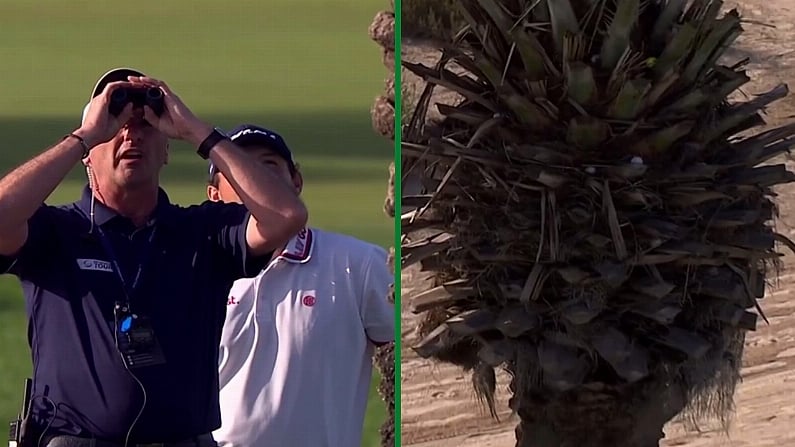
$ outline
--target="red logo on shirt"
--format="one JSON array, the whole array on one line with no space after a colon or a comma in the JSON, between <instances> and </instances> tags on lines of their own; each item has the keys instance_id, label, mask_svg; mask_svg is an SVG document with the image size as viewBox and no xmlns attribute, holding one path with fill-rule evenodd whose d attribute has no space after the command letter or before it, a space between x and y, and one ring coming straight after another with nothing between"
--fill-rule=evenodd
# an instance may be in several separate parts
<instances>
[{"instance_id":1,"label":"red logo on shirt","mask_svg":"<svg viewBox=\"0 0 795 447\"><path fill-rule=\"evenodd\" d=\"M310 307L314 306L314 305L316 301L315 297L311 295L307 295L302 298L303 305Z\"/></svg>"},{"instance_id":2,"label":"red logo on shirt","mask_svg":"<svg viewBox=\"0 0 795 447\"><path fill-rule=\"evenodd\" d=\"M240 303L238 302L234 296L231 296L228 298L227 305L235 305Z\"/></svg>"}]
</instances>

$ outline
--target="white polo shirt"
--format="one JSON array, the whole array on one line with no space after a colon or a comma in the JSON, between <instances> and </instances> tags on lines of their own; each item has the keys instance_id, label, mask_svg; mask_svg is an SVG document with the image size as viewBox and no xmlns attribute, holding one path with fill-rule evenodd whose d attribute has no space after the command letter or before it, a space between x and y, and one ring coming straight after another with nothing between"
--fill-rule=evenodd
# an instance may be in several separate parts
<instances>
[{"instance_id":1,"label":"white polo shirt","mask_svg":"<svg viewBox=\"0 0 795 447\"><path fill-rule=\"evenodd\" d=\"M343 235L308 228L295 237L283 252L257 278L237 280L230 292L220 351L219 367L222 427L213 433L220 447L360 447L372 370L373 344L394 341L394 309L388 299L389 287L395 280L387 264L387 253L380 247Z\"/></svg>"}]
</instances>

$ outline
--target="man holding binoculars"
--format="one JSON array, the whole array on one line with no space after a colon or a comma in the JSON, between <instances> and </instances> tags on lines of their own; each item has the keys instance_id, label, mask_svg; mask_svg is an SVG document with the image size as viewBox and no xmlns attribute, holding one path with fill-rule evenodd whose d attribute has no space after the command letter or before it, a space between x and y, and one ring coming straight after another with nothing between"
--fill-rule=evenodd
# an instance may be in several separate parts
<instances>
[{"instance_id":1,"label":"man holding binoculars","mask_svg":"<svg viewBox=\"0 0 795 447\"><path fill-rule=\"evenodd\" d=\"M21 445L58 447L158 445L183 446L216 446L210 432L219 427L217 359L228 290L236 279L255 276L271 257L272 251L282 246L307 223L307 210L298 197L283 181L234 145L224 134L199 120L165 84L132 69L116 69L104 74L95 87L81 126L55 145L0 179L0 273L11 273L21 280L29 317L33 373L29 411L23 415ZM244 204L204 203L186 208L171 204L165 191L159 187L159 175L168 158L168 138L186 140L227 177ZM80 200L65 206L48 206L44 202L72 168L82 160L90 180Z\"/></svg>"}]
</instances>

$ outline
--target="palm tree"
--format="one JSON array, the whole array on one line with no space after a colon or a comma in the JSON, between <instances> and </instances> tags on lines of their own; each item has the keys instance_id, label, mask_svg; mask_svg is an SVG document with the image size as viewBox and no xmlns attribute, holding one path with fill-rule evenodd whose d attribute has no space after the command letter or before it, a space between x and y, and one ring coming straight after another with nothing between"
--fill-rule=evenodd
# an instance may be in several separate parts
<instances>
[{"instance_id":1,"label":"palm tree","mask_svg":"<svg viewBox=\"0 0 795 447\"><path fill-rule=\"evenodd\" d=\"M495 368L505 368L512 378L510 407L521 419L516 429L517 447L657 446L665 423L680 413L725 417L731 410L747 330L755 330L767 281L777 273L776 242L793 245L771 226L776 212L772 187L795 180L795 175L775 159L793 145L795 124L761 132L750 131L763 123L758 111L789 93L784 84L743 102L732 94L750 80L744 70L747 60L724 62L725 53L743 30L738 11L721 12L722 0L460 0L458 12L467 25L446 42L437 65L403 64L428 84L402 134L402 182L413 179L421 188L402 195L402 268L417 264L433 277L433 288L402 300L423 316L420 342L413 348L420 356L455 364L472 371L474 388L494 412ZM444 120L427 121L434 87L450 88L464 99L458 103L437 105Z\"/></svg>"},{"instance_id":2,"label":"palm tree","mask_svg":"<svg viewBox=\"0 0 795 447\"><path fill-rule=\"evenodd\" d=\"M378 390L385 404L387 412L387 417L380 429L382 447L395 447L395 367L394 342L380 347L376 351L374 361L381 374ZM377 97L371 110L371 117L374 130L380 135L389 139L394 139L395 97L394 74L386 78L385 92ZM391 11L380 11L374 18L368 30L370 38L382 47L383 61L389 71L394 73L395 29L394 4ZM390 217L395 218L394 171L394 161L389 166L389 179L387 195L384 207L385 213ZM394 270L394 249L390 249L389 267ZM389 299L391 303L395 304L393 287Z\"/></svg>"}]
</instances>

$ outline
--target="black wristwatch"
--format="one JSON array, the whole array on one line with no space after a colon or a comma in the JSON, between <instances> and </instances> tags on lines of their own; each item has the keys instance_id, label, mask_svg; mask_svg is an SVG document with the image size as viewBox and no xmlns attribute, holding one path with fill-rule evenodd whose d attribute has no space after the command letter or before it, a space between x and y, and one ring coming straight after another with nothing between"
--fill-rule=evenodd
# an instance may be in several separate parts
<instances>
[{"instance_id":1,"label":"black wristwatch","mask_svg":"<svg viewBox=\"0 0 795 447\"><path fill-rule=\"evenodd\" d=\"M218 144L222 140L228 139L228 136L224 132L217 128L214 128L210 135L206 137L202 143L198 146L197 152L199 156L206 160L209 156L210 150Z\"/></svg>"}]
</instances>

